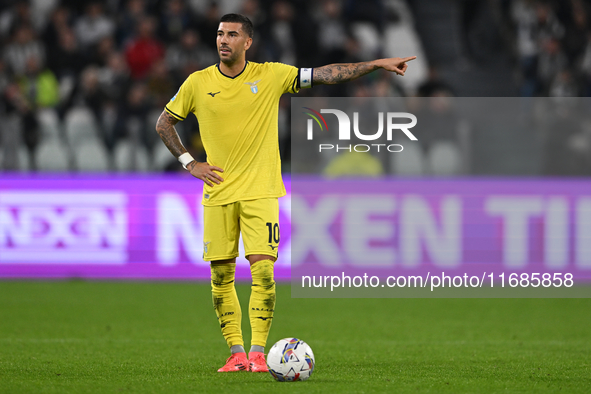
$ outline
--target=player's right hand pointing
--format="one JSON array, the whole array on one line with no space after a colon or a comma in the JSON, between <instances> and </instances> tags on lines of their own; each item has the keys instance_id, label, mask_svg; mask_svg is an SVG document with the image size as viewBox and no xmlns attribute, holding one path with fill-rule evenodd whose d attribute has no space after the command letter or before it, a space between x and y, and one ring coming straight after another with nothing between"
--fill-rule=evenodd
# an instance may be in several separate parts
<instances>
[{"instance_id":1,"label":"player's right hand pointing","mask_svg":"<svg viewBox=\"0 0 591 394\"><path fill-rule=\"evenodd\" d=\"M407 62L414 60L417 56L410 56L412 57L383 59L377 60L380 67L388 71L393 72L401 76L404 76L406 71L408 67Z\"/></svg>"},{"instance_id":2,"label":"player's right hand pointing","mask_svg":"<svg viewBox=\"0 0 591 394\"><path fill-rule=\"evenodd\" d=\"M213 182L219 184L224 181L222 177L213 171L216 171L222 173L224 170L216 166L209 165L209 163L205 162L201 162L193 161L187 165L187 168L191 174L195 177L204 181L208 186L213 186Z\"/></svg>"}]
</instances>

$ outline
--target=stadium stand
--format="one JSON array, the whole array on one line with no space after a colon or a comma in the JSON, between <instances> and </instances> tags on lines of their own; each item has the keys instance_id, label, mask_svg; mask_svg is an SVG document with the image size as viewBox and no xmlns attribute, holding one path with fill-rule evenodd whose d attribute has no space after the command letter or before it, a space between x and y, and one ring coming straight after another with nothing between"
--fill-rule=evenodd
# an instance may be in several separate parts
<instances>
[{"instance_id":1,"label":"stadium stand","mask_svg":"<svg viewBox=\"0 0 591 394\"><path fill-rule=\"evenodd\" d=\"M105 150L115 160L107 169L129 171L136 167L143 171L163 171L167 160L153 128L154 120L188 74L216 62L215 33L219 18L225 12L241 12L251 17L257 30L256 43L247 54L252 61L284 61L295 65L316 67L327 63L370 60L376 57L417 55L405 78L387 78L388 86L384 91L382 78L369 78L354 84L314 88L304 94L316 96L352 96L362 83L368 92L387 91L387 95L428 97L442 91L459 97L560 96L588 96L591 92L591 41L589 32L589 3L585 1L508 0L496 2L416 0L321 1L283 0L264 2L240 0L213 2L184 0L166 1L91 1L51 0L47 1L5 1L0 6L0 116L6 120L2 128L2 170L99 170L105 163L85 165L77 147L99 140L103 146L94 152L100 158ZM512 173L542 174L547 165L536 159L544 154L540 151L522 155L512 163L483 162L488 140L502 145L500 135L480 136L456 142L455 150L460 152L460 173L468 174ZM183 139L196 157L204 157L197 121L191 119L178 127ZM387 172L394 175L404 173L430 174L429 165L408 165L385 165ZM285 168L290 168L288 153L291 145L288 121L281 121L280 150L286 157ZM116 155L130 150L130 142L139 145L136 165L118 163ZM62 149L71 153L52 162L45 152L57 149L57 138L62 138ZM29 157L25 164L11 152L22 151L23 145ZM149 59L141 60L142 48L155 48ZM475 127L474 133L493 133ZM495 165L512 166L499 170ZM288 99L284 111L290 112Z\"/></svg>"},{"instance_id":2,"label":"stadium stand","mask_svg":"<svg viewBox=\"0 0 591 394\"><path fill-rule=\"evenodd\" d=\"M74 150L84 143L85 141L92 140L96 140L100 143L103 143L98 140L99 133L97 129L93 115L89 109L85 107L76 107L69 110L64 119L65 127L66 140Z\"/></svg>"},{"instance_id":3,"label":"stadium stand","mask_svg":"<svg viewBox=\"0 0 591 394\"><path fill-rule=\"evenodd\" d=\"M426 173L426 168L424 156L420 146L413 144L407 144L404 148L405 155L393 155L390 164L391 165L390 172L399 176L419 176Z\"/></svg>"},{"instance_id":4,"label":"stadium stand","mask_svg":"<svg viewBox=\"0 0 591 394\"><path fill-rule=\"evenodd\" d=\"M94 137L85 141L76 147L73 151L74 152L75 168L79 171L93 171L104 172L113 169L107 149L102 142L98 138Z\"/></svg>"},{"instance_id":5,"label":"stadium stand","mask_svg":"<svg viewBox=\"0 0 591 394\"><path fill-rule=\"evenodd\" d=\"M62 135L61 130L60 132L61 124L58 115L54 110L46 108L42 108L37 111L37 119L40 126L41 138L60 138Z\"/></svg>"},{"instance_id":6,"label":"stadium stand","mask_svg":"<svg viewBox=\"0 0 591 394\"><path fill-rule=\"evenodd\" d=\"M428 166L430 174L443 176L458 175L461 173L461 153L457 144L450 142L439 142L434 144L429 153L428 158Z\"/></svg>"},{"instance_id":7,"label":"stadium stand","mask_svg":"<svg viewBox=\"0 0 591 394\"><path fill-rule=\"evenodd\" d=\"M39 171L51 171L64 172L70 169L69 151L65 145L59 139L49 138L41 141L41 142L37 149L36 156L36 164Z\"/></svg>"},{"instance_id":8,"label":"stadium stand","mask_svg":"<svg viewBox=\"0 0 591 394\"><path fill-rule=\"evenodd\" d=\"M147 151L144 146L133 142L127 139L124 139L119 141L115 148L114 154L115 170L123 172L145 172L150 170L150 162Z\"/></svg>"}]
</instances>

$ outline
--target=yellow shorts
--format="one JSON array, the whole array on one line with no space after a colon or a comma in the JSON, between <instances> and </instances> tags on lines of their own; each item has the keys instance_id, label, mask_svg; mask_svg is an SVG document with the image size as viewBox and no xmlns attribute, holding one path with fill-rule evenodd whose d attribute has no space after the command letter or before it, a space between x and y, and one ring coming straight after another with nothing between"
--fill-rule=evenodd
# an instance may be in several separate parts
<instances>
[{"instance_id":1,"label":"yellow shorts","mask_svg":"<svg viewBox=\"0 0 591 394\"><path fill-rule=\"evenodd\" d=\"M277 198L238 201L230 204L218 206L204 206L204 249L203 260L208 261L222 260L234 258L239 255L239 236L241 232L246 255L261 254L277 257L278 245L280 240L279 223L279 207Z\"/></svg>"}]
</instances>

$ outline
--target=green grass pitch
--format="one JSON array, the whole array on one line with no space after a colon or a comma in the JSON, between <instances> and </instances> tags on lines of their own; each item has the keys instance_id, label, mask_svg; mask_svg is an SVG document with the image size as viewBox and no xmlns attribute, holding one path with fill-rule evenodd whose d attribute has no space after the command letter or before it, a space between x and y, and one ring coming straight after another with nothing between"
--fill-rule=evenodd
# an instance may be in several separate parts
<instances>
[{"instance_id":1,"label":"green grass pitch","mask_svg":"<svg viewBox=\"0 0 591 394\"><path fill-rule=\"evenodd\" d=\"M307 382L277 383L267 374L241 373L221 374L216 372L229 354L218 327L212 305L209 285L204 283L126 283L72 281L68 282L0 282L0 393L263 393L267 392L326 393L358 392L435 393L591 393L591 299L291 299L289 285L278 285L278 303L268 346L283 337L297 336L309 343L315 352L317 365L313 376ZM245 316L249 287L241 284L238 288ZM247 320L243 315L246 344L250 336Z\"/></svg>"}]
</instances>

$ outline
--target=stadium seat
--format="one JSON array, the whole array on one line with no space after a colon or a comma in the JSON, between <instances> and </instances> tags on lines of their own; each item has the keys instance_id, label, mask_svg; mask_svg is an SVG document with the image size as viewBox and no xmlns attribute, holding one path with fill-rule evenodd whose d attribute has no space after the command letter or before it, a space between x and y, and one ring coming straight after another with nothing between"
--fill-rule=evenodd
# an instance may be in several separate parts
<instances>
[{"instance_id":1,"label":"stadium seat","mask_svg":"<svg viewBox=\"0 0 591 394\"><path fill-rule=\"evenodd\" d=\"M162 110L161 108L157 108L150 111L147 118L147 124L151 126L149 127L155 127L156 124L158 119L162 112Z\"/></svg>"},{"instance_id":2,"label":"stadium seat","mask_svg":"<svg viewBox=\"0 0 591 394\"><path fill-rule=\"evenodd\" d=\"M456 175L460 174L462 167L461 153L460 150L456 144L452 142L444 141L446 142L439 142L434 144L430 150L428 156L428 163L431 174L445 176Z\"/></svg>"},{"instance_id":3,"label":"stadium seat","mask_svg":"<svg viewBox=\"0 0 591 394\"><path fill-rule=\"evenodd\" d=\"M414 16L407 3L407 0L384 0L383 3L386 11L391 13L397 15L400 22L398 23L405 23L414 26L415 24Z\"/></svg>"},{"instance_id":4,"label":"stadium seat","mask_svg":"<svg viewBox=\"0 0 591 394\"><path fill-rule=\"evenodd\" d=\"M76 166L79 171L109 171L109 155L104 145L97 137L92 141L88 141L80 145L74 150L75 156Z\"/></svg>"},{"instance_id":5,"label":"stadium seat","mask_svg":"<svg viewBox=\"0 0 591 394\"><path fill-rule=\"evenodd\" d=\"M1 168L5 170L15 170L20 168L17 157L15 157L15 153L21 144L22 138L21 123L19 117L15 114L7 114L2 116L2 122L0 122L0 150L3 154L0 163Z\"/></svg>"},{"instance_id":6,"label":"stadium seat","mask_svg":"<svg viewBox=\"0 0 591 394\"><path fill-rule=\"evenodd\" d=\"M66 137L70 145L75 148L87 140L97 138L99 135L93 114L87 107L75 107L68 112L65 117L65 131Z\"/></svg>"},{"instance_id":7,"label":"stadium seat","mask_svg":"<svg viewBox=\"0 0 591 394\"><path fill-rule=\"evenodd\" d=\"M394 10L400 17L400 21L388 24L384 32L383 47L385 57L396 57L417 56L417 59L412 61L412 65L405 74L405 78L397 78L396 81L402 85L405 90L411 91L415 91L420 84L427 79L428 73L428 65L427 58L420 39L412 21L412 14L404 2L394 0L390 0L386 5Z\"/></svg>"},{"instance_id":8,"label":"stadium seat","mask_svg":"<svg viewBox=\"0 0 591 394\"><path fill-rule=\"evenodd\" d=\"M0 144L0 170L13 171L25 171L29 169L29 156L25 146L21 146L14 151L7 150Z\"/></svg>"},{"instance_id":9,"label":"stadium seat","mask_svg":"<svg viewBox=\"0 0 591 394\"><path fill-rule=\"evenodd\" d=\"M50 108L42 108L37 111L37 120L38 120L42 138L58 138L60 135L60 128L61 126L59 118L56 111Z\"/></svg>"},{"instance_id":10,"label":"stadium seat","mask_svg":"<svg viewBox=\"0 0 591 394\"><path fill-rule=\"evenodd\" d=\"M411 143L404 143L404 150L401 152L392 154L391 169L392 173L399 176L419 176L424 174L425 169L423 153L419 145Z\"/></svg>"},{"instance_id":11,"label":"stadium seat","mask_svg":"<svg viewBox=\"0 0 591 394\"><path fill-rule=\"evenodd\" d=\"M0 149L0 170L11 171L30 171L29 160L29 153L24 145L19 147L16 151L16 157L7 157L11 155L6 153L3 149ZM4 159L11 161L10 163L6 163Z\"/></svg>"},{"instance_id":12,"label":"stadium seat","mask_svg":"<svg viewBox=\"0 0 591 394\"><path fill-rule=\"evenodd\" d=\"M371 59L376 57L382 45L382 39L374 24L367 22L357 22L352 25L352 32L356 40L363 45L360 46L360 57L366 59Z\"/></svg>"},{"instance_id":13,"label":"stadium seat","mask_svg":"<svg viewBox=\"0 0 591 394\"><path fill-rule=\"evenodd\" d=\"M152 110L148 113L146 125L144 126L150 131L147 133L145 133L145 140L144 144L149 147L153 150L155 150L157 145L161 145L163 144L158 134L155 130L156 123L159 117L162 112L162 108L157 108ZM182 129L184 126L182 121L181 124L177 124L177 131L184 142L185 139L184 134Z\"/></svg>"},{"instance_id":14,"label":"stadium seat","mask_svg":"<svg viewBox=\"0 0 591 394\"><path fill-rule=\"evenodd\" d=\"M147 151L143 145L139 144L134 144L127 140L120 140L115 147L114 154L115 168L119 171L138 171L145 172L150 170L150 165Z\"/></svg>"},{"instance_id":15,"label":"stadium seat","mask_svg":"<svg viewBox=\"0 0 591 394\"><path fill-rule=\"evenodd\" d=\"M76 81L76 77L73 75L67 75L62 77L61 77L59 81L59 88L60 96L63 100L69 97L70 97L71 94L75 87Z\"/></svg>"},{"instance_id":16,"label":"stadium seat","mask_svg":"<svg viewBox=\"0 0 591 394\"><path fill-rule=\"evenodd\" d=\"M49 138L43 140L38 147L36 155L37 166L39 171L67 171L69 168L69 153L67 148L63 142L56 138Z\"/></svg>"},{"instance_id":17,"label":"stadium seat","mask_svg":"<svg viewBox=\"0 0 591 394\"><path fill-rule=\"evenodd\" d=\"M163 171L169 164L175 160L174 156L173 156L164 143L157 143L154 147L154 151L152 167L151 169L155 171Z\"/></svg>"},{"instance_id":18,"label":"stadium seat","mask_svg":"<svg viewBox=\"0 0 591 394\"><path fill-rule=\"evenodd\" d=\"M18 169L21 171L29 171L31 170L30 165L30 155L27 149L24 145L20 145L18 149Z\"/></svg>"}]
</instances>

